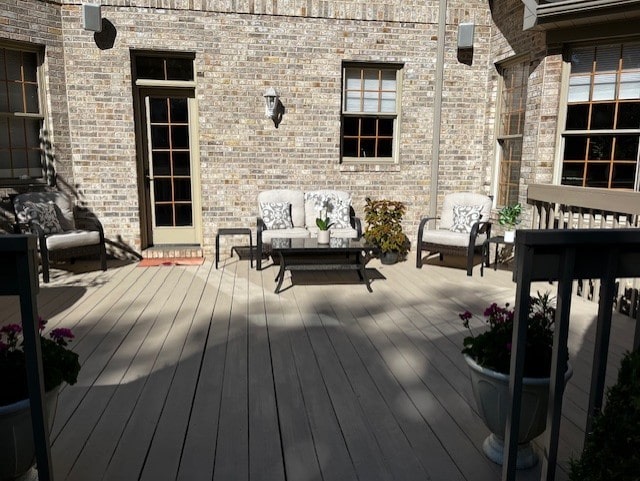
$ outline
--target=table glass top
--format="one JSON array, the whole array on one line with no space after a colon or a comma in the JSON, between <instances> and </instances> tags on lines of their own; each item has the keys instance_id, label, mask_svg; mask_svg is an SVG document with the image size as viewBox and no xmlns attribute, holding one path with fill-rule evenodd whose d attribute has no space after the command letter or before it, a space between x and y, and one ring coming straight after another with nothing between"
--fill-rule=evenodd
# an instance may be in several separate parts
<instances>
[{"instance_id":1,"label":"table glass top","mask_svg":"<svg viewBox=\"0 0 640 481\"><path fill-rule=\"evenodd\" d=\"M319 244L314 236L309 238L275 238L271 239L271 245L273 250L306 249L325 249L329 250L334 249L370 249L374 247L367 243L364 238L356 239L337 237L331 237L328 244Z\"/></svg>"}]
</instances>

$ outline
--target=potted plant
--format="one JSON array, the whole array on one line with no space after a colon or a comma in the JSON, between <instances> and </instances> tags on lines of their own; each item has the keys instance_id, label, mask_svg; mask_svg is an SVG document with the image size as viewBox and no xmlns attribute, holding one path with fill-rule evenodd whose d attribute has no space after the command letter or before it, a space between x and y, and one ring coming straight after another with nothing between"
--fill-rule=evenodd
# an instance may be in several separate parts
<instances>
[{"instance_id":1,"label":"potted plant","mask_svg":"<svg viewBox=\"0 0 640 481\"><path fill-rule=\"evenodd\" d=\"M33 466L35 459L35 449L33 440L25 357L21 324L9 324L0 328L0 378L3 384L0 394L0 447L0 480L13 479L25 473ZM71 384L76 382L80 367L77 354L67 348L70 340L74 337L71 331L65 328L52 329L46 337L42 333L47 322L40 319L40 341L42 356L45 393L45 408L50 426L52 424L60 385L64 382Z\"/></svg>"},{"instance_id":2,"label":"potted plant","mask_svg":"<svg viewBox=\"0 0 640 481\"><path fill-rule=\"evenodd\" d=\"M491 432L483 444L483 449L488 458L502 465L504 446L504 437L507 413L509 376L514 315L514 311L507 303L503 308L494 303L483 312L489 328L476 336L470 328L469 322L473 315L467 311L459 315L471 335L464 339L462 352L469 367L474 395L480 415ZM518 443L517 468L522 469L532 467L537 463L538 457L531 446L530 441L545 431L548 402L555 312L552 299L548 293L542 294L538 292L537 297L531 297L528 319L524 372L521 417ZM565 383L569 380L573 370L569 367L565 375Z\"/></svg>"},{"instance_id":3,"label":"potted plant","mask_svg":"<svg viewBox=\"0 0 640 481\"><path fill-rule=\"evenodd\" d=\"M376 201L366 198L365 211L365 220L367 227L363 235L366 240L380 249L380 259L383 264L392 264L401 259L405 258L409 248L408 238L403 231L401 222L406 211L406 207L404 203L385 199Z\"/></svg>"},{"instance_id":4,"label":"potted plant","mask_svg":"<svg viewBox=\"0 0 640 481\"><path fill-rule=\"evenodd\" d=\"M513 243L515 239L515 228L520 222L520 217L522 213L522 207L520 203L516 203L518 204L504 206L498 213L498 223L505 228L504 239L506 243Z\"/></svg>"},{"instance_id":5,"label":"potted plant","mask_svg":"<svg viewBox=\"0 0 640 481\"><path fill-rule=\"evenodd\" d=\"M320 210L320 217L316 217L316 224L319 229L318 233L317 240L319 244L329 244L330 238L330 229L335 223L331 222L327 215L326 209Z\"/></svg>"}]
</instances>

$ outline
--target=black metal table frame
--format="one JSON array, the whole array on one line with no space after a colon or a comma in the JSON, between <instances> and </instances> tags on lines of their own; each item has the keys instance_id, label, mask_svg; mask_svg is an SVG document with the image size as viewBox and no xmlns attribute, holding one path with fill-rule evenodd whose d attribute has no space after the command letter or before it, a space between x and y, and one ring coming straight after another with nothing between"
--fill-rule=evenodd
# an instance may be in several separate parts
<instances>
[{"instance_id":1,"label":"black metal table frame","mask_svg":"<svg viewBox=\"0 0 640 481\"><path fill-rule=\"evenodd\" d=\"M219 228L216 234L215 241L215 268L218 269L220 248L219 245L220 236L233 236L231 235L240 236L248 236L249 240L250 264L253 268L253 251L252 234L250 228ZM231 249L231 256L233 256L234 249L240 258L238 246L233 246Z\"/></svg>"},{"instance_id":2,"label":"black metal table frame","mask_svg":"<svg viewBox=\"0 0 640 481\"><path fill-rule=\"evenodd\" d=\"M497 270L498 261L498 257L499 247L501 244L514 246L514 243L509 242L505 242L504 236L496 236L488 238L484 241L482 251L481 274L482 277L484 272L484 267L490 267L491 264L490 259L490 248L491 244L496 244L496 248L494 256L494 271Z\"/></svg>"},{"instance_id":3,"label":"black metal table frame","mask_svg":"<svg viewBox=\"0 0 640 481\"><path fill-rule=\"evenodd\" d=\"M373 292L365 268L365 259L368 254L374 254L376 248L358 240L340 238L345 244L344 246L334 247L330 244L328 245L318 244L316 238L302 238L298 239L280 238L272 240L272 255L277 255L280 263L278 273L274 280L277 284L274 293L279 293L284 279L285 271L319 271L324 270L329 271L352 270L357 271L360 281L365 284L369 292ZM279 246L286 243L286 247Z\"/></svg>"}]
</instances>

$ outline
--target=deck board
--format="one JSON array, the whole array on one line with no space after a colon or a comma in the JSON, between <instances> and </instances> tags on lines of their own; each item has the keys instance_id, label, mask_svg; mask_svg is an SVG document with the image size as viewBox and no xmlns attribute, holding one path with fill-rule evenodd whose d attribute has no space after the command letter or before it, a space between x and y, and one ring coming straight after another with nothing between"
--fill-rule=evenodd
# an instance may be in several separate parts
<instances>
[{"instance_id":1,"label":"deck board","mask_svg":"<svg viewBox=\"0 0 640 481\"><path fill-rule=\"evenodd\" d=\"M200 266L137 267L133 264L112 266L107 271L81 270L77 273L55 269L51 284L42 285L38 298L39 312L54 326L72 327L77 336L72 348L81 355L82 370L77 384L62 389L51 440L56 480L305 481L379 480L488 481L499 479L500 468L486 459L480 446L488 433L478 416L469 381L468 368L459 351L467 333L457 314L467 309L477 314L470 323L475 331L483 328L482 310L491 302L513 302L515 288L510 272L486 270L484 278L466 276L465 270L429 265L417 270L409 261L388 267L375 260L368 265L374 293L369 293L354 273L288 273L280 295L274 293L276 268L250 269L248 261L227 257L216 271L210 259ZM557 480L567 480L567 459L578 454L582 445L593 350L595 305L574 297L569 342L574 375L565 392ZM607 383L614 382L622 353L631 347L634 324L630 319L616 315L613 324ZM0 323L14 321L20 311L15 298L0 298ZM518 480L530 481L539 478L539 466L519 474Z\"/></svg>"}]
</instances>

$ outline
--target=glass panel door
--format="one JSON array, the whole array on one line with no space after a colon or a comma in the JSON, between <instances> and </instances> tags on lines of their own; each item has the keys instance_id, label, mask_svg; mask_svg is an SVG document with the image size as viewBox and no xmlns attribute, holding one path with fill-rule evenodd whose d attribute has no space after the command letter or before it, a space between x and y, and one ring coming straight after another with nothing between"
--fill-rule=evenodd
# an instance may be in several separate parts
<instances>
[{"instance_id":1,"label":"glass panel door","mask_svg":"<svg viewBox=\"0 0 640 481\"><path fill-rule=\"evenodd\" d=\"M153 244L194 244L198 242L194 215L198 204L195 194L193 172L193 154L191 146L191 117L190 112L193 99L188 96L151 94L144 97L145 102L148 166L150 189L150 204Z\"/></svg>"}]
</instances>

